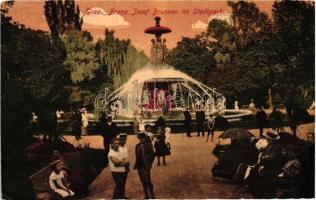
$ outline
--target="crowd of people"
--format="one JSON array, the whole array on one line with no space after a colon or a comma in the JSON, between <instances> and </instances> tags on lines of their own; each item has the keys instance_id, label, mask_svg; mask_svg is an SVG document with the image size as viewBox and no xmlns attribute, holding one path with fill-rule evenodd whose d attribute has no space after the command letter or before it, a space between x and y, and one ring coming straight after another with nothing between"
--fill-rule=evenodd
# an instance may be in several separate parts
<instances>
[{"instance_id":1,"label":"crowd of people","mask_svg":"<svg viewBox=\"0 0 316 200\"><path fill-rule=\"evenodd\" d=\"M278 109L274 109L268 118L264 108L260 107L256 113L256 117L260 132L260 138L256 144L259 154L257 164L245 168L244 180L250 190L256 194L259 187L267 192L258 197L275 197L271 188L275 186L276 182L272 177L278 179L293 173L300 164L297 159L292 157L285 162L280 162L283 153L280 149L277 141L280 139L279 132L283 131L282 127L283 123L283 115ZM156 157L158 166L163 165L167 165L166 156L171 155L171 141L170 143L171 128L167 126L164 119L161 115L157 120L154 126L145 123L139 116L134 125L134 130L139 140L135 147L136 160L132 168L137 170L140 181L143 187L145 199L155 199L154 188L151 179L151 167ZM103 138L103 144L106 162L110 169L115 185L113 193L113 199L127 199L125 192L125 185L131 165L126 144L127 139L127 135L119 132L119 128L113 120L112 116L105 114L101 117L99 129L100 133ZM57 164L53 166L53 170L49 179L50 186L53 191L62 197L70 197L76 194L70 188L67 182L67 172L63 164ZM197 136L206 136L206 143L210 139L213 143L215 129L218 124L214 114L210 114L206 117L203 109L197 109L195 114L196 120L196 128ZM86 110L79 110L72 115L72 127L76 140L80 140L82 135L87 133L88 119ZM191 112L187 109L183 112L184 116L183 124L188 138L193 131ZM265 132L263 131L268 120L273 131ZM205 128L207 131L207 136L205 133ZM270 167L273 162L273 168ZM281 166L275 167L276 164Z\"/></svg>"}]
</instances>

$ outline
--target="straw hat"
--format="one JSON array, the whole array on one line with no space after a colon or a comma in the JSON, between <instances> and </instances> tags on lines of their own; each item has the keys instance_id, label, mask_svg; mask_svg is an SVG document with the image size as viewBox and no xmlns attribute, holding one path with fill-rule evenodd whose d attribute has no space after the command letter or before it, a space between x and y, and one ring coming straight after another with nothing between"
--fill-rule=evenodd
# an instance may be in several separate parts
<instances>
[{"instance_id":1,"label":"straw hat","mask_svg":"<svg viewBox=\"0 0 316 200\"><path fill-rule=\"evenodd\" d=\"M268 139L275 140L279 140L280 138L280 137L279 133L275 130L268 130L268 131L263 133L263 136Z\"/></svg>"}]
</instances>

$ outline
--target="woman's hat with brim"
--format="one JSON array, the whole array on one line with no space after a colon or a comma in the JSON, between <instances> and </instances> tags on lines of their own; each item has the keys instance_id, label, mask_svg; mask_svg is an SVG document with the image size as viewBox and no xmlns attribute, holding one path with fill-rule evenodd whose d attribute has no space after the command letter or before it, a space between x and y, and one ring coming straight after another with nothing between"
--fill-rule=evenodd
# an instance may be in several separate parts
<instances>
[{"instance_id":1,"label":"woman's hat with brim","mask_svg":"<svg viewBox=\"0 0 316 200\"><path fill-rule=\"evenodd\" d=\"M275 130L268 130L268 131L263 133L263 136L268 139L275 140L279 140L280 138L280 137L279 133Z\"/></svg>"}]
</instances>

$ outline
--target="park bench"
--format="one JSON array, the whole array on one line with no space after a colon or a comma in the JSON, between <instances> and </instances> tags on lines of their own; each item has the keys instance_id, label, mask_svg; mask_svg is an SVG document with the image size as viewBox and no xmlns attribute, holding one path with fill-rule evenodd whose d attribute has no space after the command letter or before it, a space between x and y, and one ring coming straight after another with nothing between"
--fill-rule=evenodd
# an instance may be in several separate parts
<instances>
[{"instance_id":1,"label":"park bench","mask_svg":"<svg viewBox=\"0 0 316 200\"><path fill-rule=\"evenodd\" d=\"M33 189L37 199L40 200L48 200L54 198L55 195L54 194L50 187L49 182L49 177L52 171L51 166L61 161L58 160L50 163L49 164L49 165L44 167L33 174L29 177L30 182L31 181Z\"/></svg>"}]
</instances>

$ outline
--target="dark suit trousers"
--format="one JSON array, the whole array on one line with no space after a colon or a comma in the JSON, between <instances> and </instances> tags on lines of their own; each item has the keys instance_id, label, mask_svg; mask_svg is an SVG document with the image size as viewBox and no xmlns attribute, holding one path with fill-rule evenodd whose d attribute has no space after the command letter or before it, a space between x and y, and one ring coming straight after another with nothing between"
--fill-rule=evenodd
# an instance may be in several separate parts
<instances>
[{"instance_id":1,"label":"dark suit trousers","mask_svg":"<svg viewBox=\"0 0 316 200\"><path fill-rule=\"evenodd\" d=\"M110 162L108 160L108 154L110 149L110 145L111 141L107 139L104 139L103 143L105 152L105 155L106 163Z\"/></svg>"},{"instance_id":2,"label":"dark suit trousers","mask_svg":"<svg viewBox=\"0 0 316 200\"><path fill-rule=\"evenodd\" d=\"M150 170L138 169L138 174L140 178L141 182L142 183L145 195L145 198L152 199L154 199L153 186L152 182L151 181L151 175Z\"/></svg>"}]
</instances>

